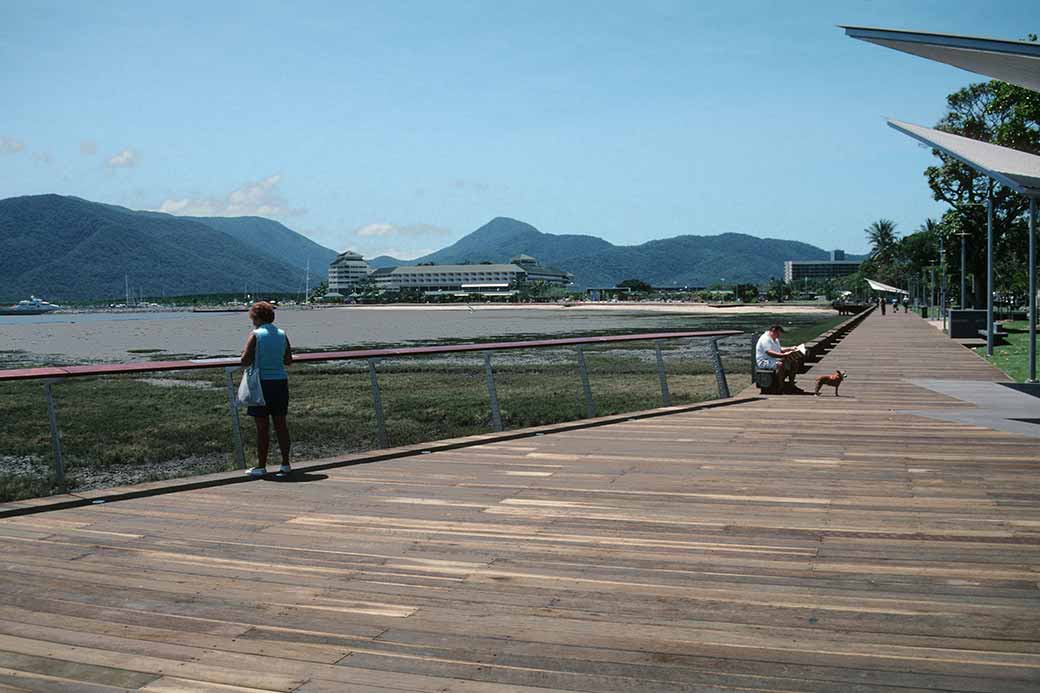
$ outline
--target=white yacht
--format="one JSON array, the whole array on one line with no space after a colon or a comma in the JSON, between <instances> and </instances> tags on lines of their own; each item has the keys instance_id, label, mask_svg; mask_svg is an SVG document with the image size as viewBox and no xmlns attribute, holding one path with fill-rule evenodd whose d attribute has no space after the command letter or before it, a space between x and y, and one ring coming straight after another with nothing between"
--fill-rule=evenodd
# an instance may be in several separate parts
<instances>
[{"instance_id":1,"label":"white yacht","mask_svg":"<svg viewBox=\"0 0 1040 693\"><path fill-rule=\"evenodd\" d=\"M12 306L6 307L0 307L0 315L38 315L52 312L59 309L61 306L47 302L32 295L29 300L23 300Z\"/></svg>"}]
</instances>

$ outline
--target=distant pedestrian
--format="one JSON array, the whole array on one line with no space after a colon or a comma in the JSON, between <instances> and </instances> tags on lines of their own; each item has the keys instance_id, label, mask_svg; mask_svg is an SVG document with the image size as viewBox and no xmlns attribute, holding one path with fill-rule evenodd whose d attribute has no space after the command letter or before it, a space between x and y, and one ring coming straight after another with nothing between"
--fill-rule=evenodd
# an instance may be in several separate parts
<instances>
[{"instance_id":1,"label":"distant pedestrian","mask_svg":"<svg viewBox=\"0 0 1040 693\"><path fill-rule=\"evenodd\" d=\"M879 305L881 310L881 314L884 316L886 313L886 300L882 297L880 298L879 299Z\"/></svg>"},{"instance_id":2,"label":"distant pedestrian","mask_svg":"<svg viewBox=\"0 0 1040 693\"><path fill-rule=\"evenodd\" d=\"M270 441L269 418L273 422L282 458L279 474L287 474L291 471L290 460L290 439L286 421L289 397L287 366L292 363L291 347L286 333L273 325L275 317L273 304L261 300L251 307L249 314L254 327L247 340L240 362L243 367L254 365L259 368L261 385L266 405L248 407L247 414L254 418L257 434L258 465L247 472L252 476L259 477L265 475Z\"/></svg>"}]
</instances>

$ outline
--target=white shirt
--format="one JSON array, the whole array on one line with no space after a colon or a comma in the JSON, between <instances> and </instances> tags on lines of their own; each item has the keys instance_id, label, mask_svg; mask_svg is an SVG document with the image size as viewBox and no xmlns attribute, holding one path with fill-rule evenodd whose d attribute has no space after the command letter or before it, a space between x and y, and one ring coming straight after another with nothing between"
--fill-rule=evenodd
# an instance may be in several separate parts
<instances>
[{"instance_id":1,"label":"white shirt","mask_svg":"<svg viewBox=\"0 0 1040 693\"><path fill-rule=\"evenodd\" d=\"M756 346L756 362L758 367L764 369L774 369L779 360L768 355L767 351L772 351L777 353L781 352L782 348L778 339L773 339L767 330L759 339Z\"/></svg>"}]
</instances>

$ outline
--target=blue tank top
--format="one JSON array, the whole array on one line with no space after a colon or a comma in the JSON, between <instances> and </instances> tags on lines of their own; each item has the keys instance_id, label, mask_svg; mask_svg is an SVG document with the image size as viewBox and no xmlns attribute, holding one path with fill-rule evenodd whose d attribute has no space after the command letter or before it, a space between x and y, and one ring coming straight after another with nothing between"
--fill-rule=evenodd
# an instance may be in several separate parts
<instances>
[{"instance_id":1,"label":"blue tank top","mask_svg":"<svg viewBox=\"0 0 1040 693\"><path fill-rule=\"evenodd\" d=\"M259 368L261 380L288 380L288 375L284 366L284 355L287 341L285 332L269 322L255 329L253 333L256 337L256 349L254 359L254 365Z\"/></svg>"}]
</instances>

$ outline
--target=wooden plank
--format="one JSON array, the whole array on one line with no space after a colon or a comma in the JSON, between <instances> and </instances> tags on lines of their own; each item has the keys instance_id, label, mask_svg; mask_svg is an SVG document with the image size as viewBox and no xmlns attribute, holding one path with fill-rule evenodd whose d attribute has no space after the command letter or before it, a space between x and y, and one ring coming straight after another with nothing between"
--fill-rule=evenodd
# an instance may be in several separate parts
<instances>
[{"instance_id":1,"label":"wooden plank","mask_svg":"<svg viewBox=\"0 0 1040 693\"><path fill-rule=\"evenodd\" d=\"M876 691L881 690L1022 693L1040 688L1040 489L1036 438L899 413L907 409L970 410L973 405L907 382L922 377L997 380L996 371L913 316L871 316L827 353L815 369L850 371L840 397L771 397L733 407L684 413L329 470L327 479L313 484L240 484L0 520L0 545L7 569L0 571L0 686L33 690L137 688L153 691L300 690L523 692L550 689L597 691L692 690Z\"/></svg>"}]
</instances>

